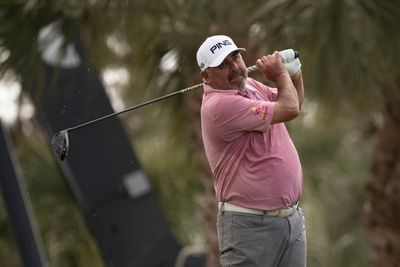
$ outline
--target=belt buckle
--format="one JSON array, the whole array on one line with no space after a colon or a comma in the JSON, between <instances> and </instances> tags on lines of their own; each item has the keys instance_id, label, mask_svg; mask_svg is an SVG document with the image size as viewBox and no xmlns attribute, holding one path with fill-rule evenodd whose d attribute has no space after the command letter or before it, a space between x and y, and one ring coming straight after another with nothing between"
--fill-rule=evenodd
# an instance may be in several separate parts
<instances>
[{"instance_id":1,"label":"belt buckle","mask_svg":"<svg viewBox=\"0 0 400 267\"><path fill-rule=\"evenodd\" d=\"M278 215L278 216L282 217L286 217L290 215L293 211L293 207L288 207L290 208L286 208L279 210Z\"/></svg>"},{"instance_id":2,"label":"belt buckle","mask_svg":"<svg viewBox=\"0 0 400 267\"><path fill-rule=\"evenodd\" d=\"M289 207L282 208L274 211L269 212L270 216L285 217L287 217L291 215L295 210L298 206L298 201L297 203Z\"/></svg>"}]
</instances>

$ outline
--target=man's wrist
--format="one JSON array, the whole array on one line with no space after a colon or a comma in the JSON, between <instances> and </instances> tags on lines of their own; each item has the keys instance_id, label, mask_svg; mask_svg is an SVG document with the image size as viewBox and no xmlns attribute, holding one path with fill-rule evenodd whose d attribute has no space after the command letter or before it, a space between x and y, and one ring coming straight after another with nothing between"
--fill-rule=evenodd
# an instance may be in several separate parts
<instances>
[{"instance_id":1,"label":"man's wrist","mask_svg":"<svg viewBox=\"0 0 400 267\"><path fill-rule=\"evenodd\" d=\"M301 63L299 59L300 58L295 58L295 59L289 62L285 63L284 64L290 75L292 75L299 71L301 68Z\"/></svg>"},{"instance_id":2,"label":"man's wrist","mask_svg":"<svg viewBox=\"0 0 400 267\"><path fill-rule=\"evenodd\" d=\"M294 80L292 79L296 79L300 78L301 74L302 76L301 69L298 70L298 71L291 75L290 76L291 79Z\"/></svg>"},{"instance_id":3,"label":"man's wrist","mask_svg":"<svg viewBox=\"0 0 400 267\"><path fill-rule=\"evenodd\" d=\"M291 78L291 77L288 72L289 71L283 71L277 75L276 82L281 81L279 80L284 79Z\"/></svg>"}]
</instances>

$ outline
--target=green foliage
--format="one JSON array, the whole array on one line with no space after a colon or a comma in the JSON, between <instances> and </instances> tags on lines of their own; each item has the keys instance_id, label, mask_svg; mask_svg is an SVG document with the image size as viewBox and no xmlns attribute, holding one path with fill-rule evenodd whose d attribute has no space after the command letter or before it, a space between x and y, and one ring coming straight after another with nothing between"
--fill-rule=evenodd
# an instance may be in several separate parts
<instances>
[{"instance_id":1,"label":"green foliage","mask_svg":"<svg viewBox=\"0 0 400 267\"><path fill-rule=\"evenodd\" d=\"M159 113L161 109L152 112L152 116L146 116L154 123L146 123L145 127L153 130L145 135L134 134L132 139L136 145L135 150L152 182L154 189L158 194L161 205L166 214L175 235L183 244L201 243L205 242L200 223L200 214L197 202L198 198L202 192L199 176L196 171L198 168L198 161L196 158L197 148L164 132L169 121L161 121Z\"/></svg>"},{"instance_id":2,"label":"green foliage","mask_svg":"<svg viewBox=\"0 0 400 267\"><path fill-rule=\"evenodd\" d=\"M364 266L368 263L366 255L368 247L362 228L361 216L364 199L363 190L369 176L369 167L372 149L372 145L360 136L362 127L355 116L344 116L339 110L335 117L322 106L306 101L302 115L298 120L291 123L291 134L299 152L303 167L304 175L304 193L302 201L302 206L305 211L307 227L309 266Z\"/></svg>"},{"instance_id":3,"label":"green foliage","mask_svg":"<svg viewBox=\"0 0 400 267\"><path fill-rule=\"evenodd\" d=\"M372 142L362 136L363 129L374 117L378 117L385 101L391 101L398 90L394 82L398 74L399 51L398 4L395 0L375 1L348 0L308 1L284 0L274 1L241 1L237 0L217 1L72 1L40 1L11 1L0 4L0 46L11 53L1 65L0 72L15 67L29 51L35 51L38 29L51 21L59 20L68 40L77 28L86 45L90 63L100 71L112 67L121 67L129 71L129 83L117 93L127 105L141 102L200 82L195 57L197 47L207 35L221 33L231 35L238 44L248 48L244 58L249 65L264 54L289 47L300 50L307 99L304 104L302 117L290 124L291 134L300 154L304 172L304 195L302 201L307 221L309 266L365 266L367 246L361 225L361 211L364 199L363 188L368 176ZM198 131L199 121L188 110L198 98L199 92L194 92L136 111L123 119L139 158L151 180L174 232L183 244L204 242L197 202L202 192L201 148L195 142L194 131ZM36 132L31 138L20 137L15 141L19 143L18 152L30 197L32 201L51 266L100 266L100 258L69 191L48 151L44 149L46 141ZM9 238L0 238L0 265L17 266L18 261ZM9 229L4 212L0 208L0 233L5 236ZM164 70L161 66L166 56L172 54L176 64L174 68Z\"/></svg>"}]
</instances>

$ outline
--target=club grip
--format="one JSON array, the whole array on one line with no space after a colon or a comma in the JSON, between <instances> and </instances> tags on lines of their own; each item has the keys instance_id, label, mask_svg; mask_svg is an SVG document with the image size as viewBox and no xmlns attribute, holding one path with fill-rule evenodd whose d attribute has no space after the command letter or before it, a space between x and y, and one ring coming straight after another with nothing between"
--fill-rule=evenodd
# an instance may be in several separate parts
<instances>
[{"instance_id":1,"label":"club grip","mask_svg":"<svg viewBox=\"0 0 400 267\"><path fill-rule=\"evenodd\" d=\"M298 58L299 56L299 52L297 50L293 50L294 54L293 54L289 56L293 58L291 59L292 61L294 58ZM249 73L254 71L257 70L257 66L255 65L253 65L249 67L248 66L247 70ZM285 55L286 54L282 55L282 53L287 53L284 51L288 51L286 50L279 52L281 55L281 57L284 57ZM285 59L283 58L282 59L282 60L285 64Z\"/></svg>"},{"instance_id":2,"label":"club grip","mask_svg":"<svg viewBox=\"0 0 400 267\"><path fill-rule=\"evenodd\" d=\"M290 62L296 58L300 57L298 51L291 49L285 49L287 50L279 51L279 53L280 55L283 63L287 63Z\"/></svg>"}]
</instances>

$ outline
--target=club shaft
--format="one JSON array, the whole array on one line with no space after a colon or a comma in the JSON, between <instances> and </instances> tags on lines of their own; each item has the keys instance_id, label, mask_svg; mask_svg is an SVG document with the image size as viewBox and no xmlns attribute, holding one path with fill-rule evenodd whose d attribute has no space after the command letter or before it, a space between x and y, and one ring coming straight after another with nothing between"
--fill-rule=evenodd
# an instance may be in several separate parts
<instances>
[{"instance_id":1,"label":"club shaft","mask_svg":"<svg viewBox=\"0 0 400 267\"><path fill-rule=\"evenodd\" d=\"M179 94L183 93L192 89L194 89L201 86L203 84L198 84L198 85L183 89L154 99L135 105L123 110L107 115L98 118L84 123L67 129L67 131L72 131L100 121L103 120L125 113L132 110L137 109L150 104L157 102L176 95Z\"/></svg>"},{"instance_id":2,"label":"club shaft","mask_svg":"<svg viewBox=\"0 0 400 267\"><path fill-rule=\"evenodd\" d=\"M171 93L142 103L135 105L115 113L109 114L87 122L81 124L70 128L64 129L67 131L72 131L100 121L112 117L137 109L156 102L166 99L179 94L185 93L194 89L199 88L203 86L203 83L200 83ZM249 73L254 71L258 68L254 65L247 68L247 69Z\"/></svg>"}]
</instances>

